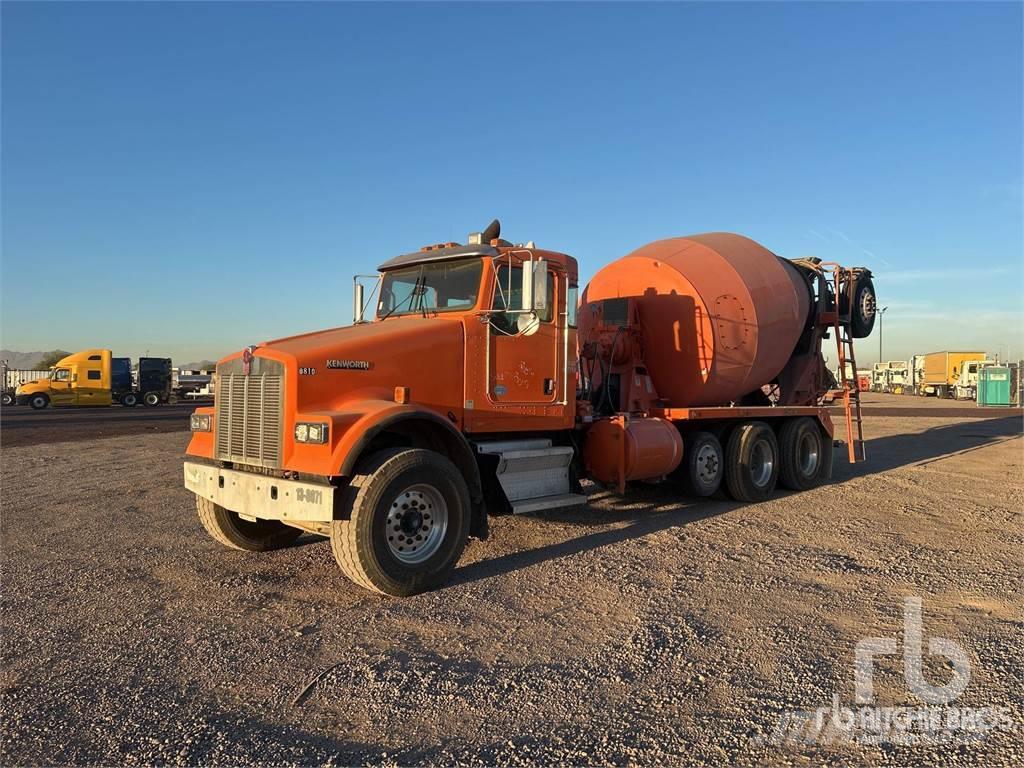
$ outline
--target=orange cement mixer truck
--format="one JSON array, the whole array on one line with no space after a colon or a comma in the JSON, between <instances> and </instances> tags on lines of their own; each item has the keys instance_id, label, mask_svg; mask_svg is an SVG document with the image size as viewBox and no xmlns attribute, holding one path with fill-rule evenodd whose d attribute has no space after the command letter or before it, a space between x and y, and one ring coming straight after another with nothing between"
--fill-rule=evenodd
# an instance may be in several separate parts
<instances>
[{"instance_id":1,"label":"orange cement mixer truck","mask_svg":"<svg viewBox=\"0 0 1024 768\"><path fill-rule=\"evenodd\" d=\"M870 271L811 259L785 260L748 238L726 232L668 239L646 245L601 269L578 297L576 260L566 254L503 240L496 220L484 232L471 234L467 244L442 243L385 261L370 282L355 280L355 322L350 326L255 344L218 362L214 406L195 410L183 476L207 533L228 548L258 552L285 546L305 531L329 537L339 568L358 585L388 595L410 595L439 586L452 571L469 537L487 538L489 515L533 512L587 503L581 481L590 480L626 493L633 481L666 481L668 490L703 497L721 492L742 503L768 499L778 486L805 491L831 478L834 427L821 397L840 388L845 396L850 459L863 458L855 408L856 382L836 382L822 359L822 341L834 336L842 359L875 323L875 297Z\"/></svg>"}]
</instances>

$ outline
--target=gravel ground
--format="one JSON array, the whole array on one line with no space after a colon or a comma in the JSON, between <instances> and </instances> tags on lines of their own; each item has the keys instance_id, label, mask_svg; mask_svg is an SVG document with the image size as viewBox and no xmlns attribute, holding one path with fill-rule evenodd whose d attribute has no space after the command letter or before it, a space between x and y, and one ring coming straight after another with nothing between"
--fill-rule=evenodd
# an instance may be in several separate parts
<instances>
[{"instance_id":1,"label":"gravel ground","mask_svg":"<svg viewBox=\"0 0 1024 768\"><path fill-rule=\"evenodd\" d=\"M644 487L624 501L596 488L585 510L493 520L491 539L470 544L450 587L411 599L390 601L362 592L340 576L325 540L305 536L289 549L260 556L226 551L204 536L180 477L184 433L151 434L4 448L2 454L0 764L616 764L909 763L1015 765L1024 761L1024 599L1021 570L1024 458L1020 416L985 411L974 418L867 417L868 463L849 469L838 452L834 485L756 505L681 500L663 487ZM1015 729L991 731L977 744L857 746L827 728L815 744L787 737L775 728L786 712L853 704L853 646L864 636L902 637L902 600L909 595L923 600L924 637L948 637L967 650L971 680L954 707L1005 706ZM877 661L875 699L886 706L920 705L904 684L901 655ZM950 676L939 656L928 656L925 675L937 686Z\"/></svg>"}]
</instances>

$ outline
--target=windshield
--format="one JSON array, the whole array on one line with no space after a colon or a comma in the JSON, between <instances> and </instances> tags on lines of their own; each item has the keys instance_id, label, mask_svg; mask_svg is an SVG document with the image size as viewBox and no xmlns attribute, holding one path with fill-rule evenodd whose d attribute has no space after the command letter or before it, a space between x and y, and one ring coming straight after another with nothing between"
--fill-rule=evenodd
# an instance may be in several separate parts
<instances>
[{"instance_id":1,"label":"windshield","mask_svg":"<svg viewBox=\"0 0 1024 768\"><path fill-rule=\"evenodd\" d=\"M471 309L476 305L479 294L482 270L482 259L475 259L421 264L386 272L383 277L377 314L379 318L398 315L430 313Z\"/></svg>"}]
</instances>

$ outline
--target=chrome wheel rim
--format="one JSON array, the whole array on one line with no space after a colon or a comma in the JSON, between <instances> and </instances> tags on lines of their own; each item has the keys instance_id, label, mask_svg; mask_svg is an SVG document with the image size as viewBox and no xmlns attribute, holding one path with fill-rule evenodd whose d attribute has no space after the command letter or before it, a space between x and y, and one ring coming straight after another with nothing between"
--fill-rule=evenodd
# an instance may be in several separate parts
<instances>
[{"instance_id":1,"label":"chrome wheel rim","mask_svg":"<svg viewBox=\"0 0 1024 768\"><path fill-rule=\"evenodd\" d=\"M706 444L699 448L695 460L696 475L700 482L706 485L712 484L718 475L721 461L718 451L712 445Z\"/></svg>"},{"instance_id":2,"label":"chrome wheel rim","mask_svg":"<svg viewBox=\"0 0 1024 768\"><path fill-rule=\"evenodd\" d=\"M429 559L439 550L445 537L448 523L448 509L444 498L438 489L428 484L416 484L401 491L392 501L387 511L386 533L389 550L396 559L405 564L419 564Z\"/></svg>"},{"instance_id":3,"label":"chrome wheel rim","mask_svg":"<svg viewBox=\"0 0 1024 768\"><path fill-rule=\"evenodd\" d=\"M801 438L798 449L799 465L802 474L809 477L815 474L818 468L819 462L819 447L818 442L813 434L806 433Z\"/></svg>"},{"instance_id":4,"label":"chrome wheel rim","mask_svg":"<svg viewBox=\"0 0 1024 768\"><path fill-rule=\"evenodd\" d=\"M876 302L875 297L871 291L864 291L861 297L860 306L862 316L866 319L873 317L876 311Z\"/></svg>"},{"instance_id":5,"label":"chrome wheel rim","mask_svg":"<svg viewBox=\"0 0 1024 768\"><path fill-rule=\"evenodd\" d=\"M765 487L769 483L774 467L774 456L770 445L767 440L762 439L756 442L751 452L750 467L751 481L758 487Z\"/></svg>"}]
</instances>

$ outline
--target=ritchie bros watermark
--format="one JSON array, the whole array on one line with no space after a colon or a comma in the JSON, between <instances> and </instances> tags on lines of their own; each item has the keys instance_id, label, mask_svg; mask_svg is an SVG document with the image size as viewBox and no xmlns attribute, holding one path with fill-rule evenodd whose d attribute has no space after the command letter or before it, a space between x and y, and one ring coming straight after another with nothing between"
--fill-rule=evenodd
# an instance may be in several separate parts
<instances>
[{"instance_id":1,"label":"ritchie bros watermark","mask_svg":"<svg viewBox=\"0 0 1024 768\"><path fill-rule=\"evenodd\" d=\"M903 675L908 691L922 704L915 706L878 706L874 689L874 674L877 658L899 654L897 637L867 637L857 642L854 654L854 703L845 705L838 694L833 694L830 705L811 709L784 712L772 732L759 741L775 744L826 744L830 743L901 744L967 743L981 741L992 731L1014 729L1017 725L1009 707L992 705L979 707L956 706L954 702L965 692L971 679L971 666L968 654L962 646L949 638L933 637L927 640L927 654L944 657L952 674L943 685L934 685L925 678L923 661L924 637L921 598L905 597L903 605Z\"/></svg>"}]
</instances>

